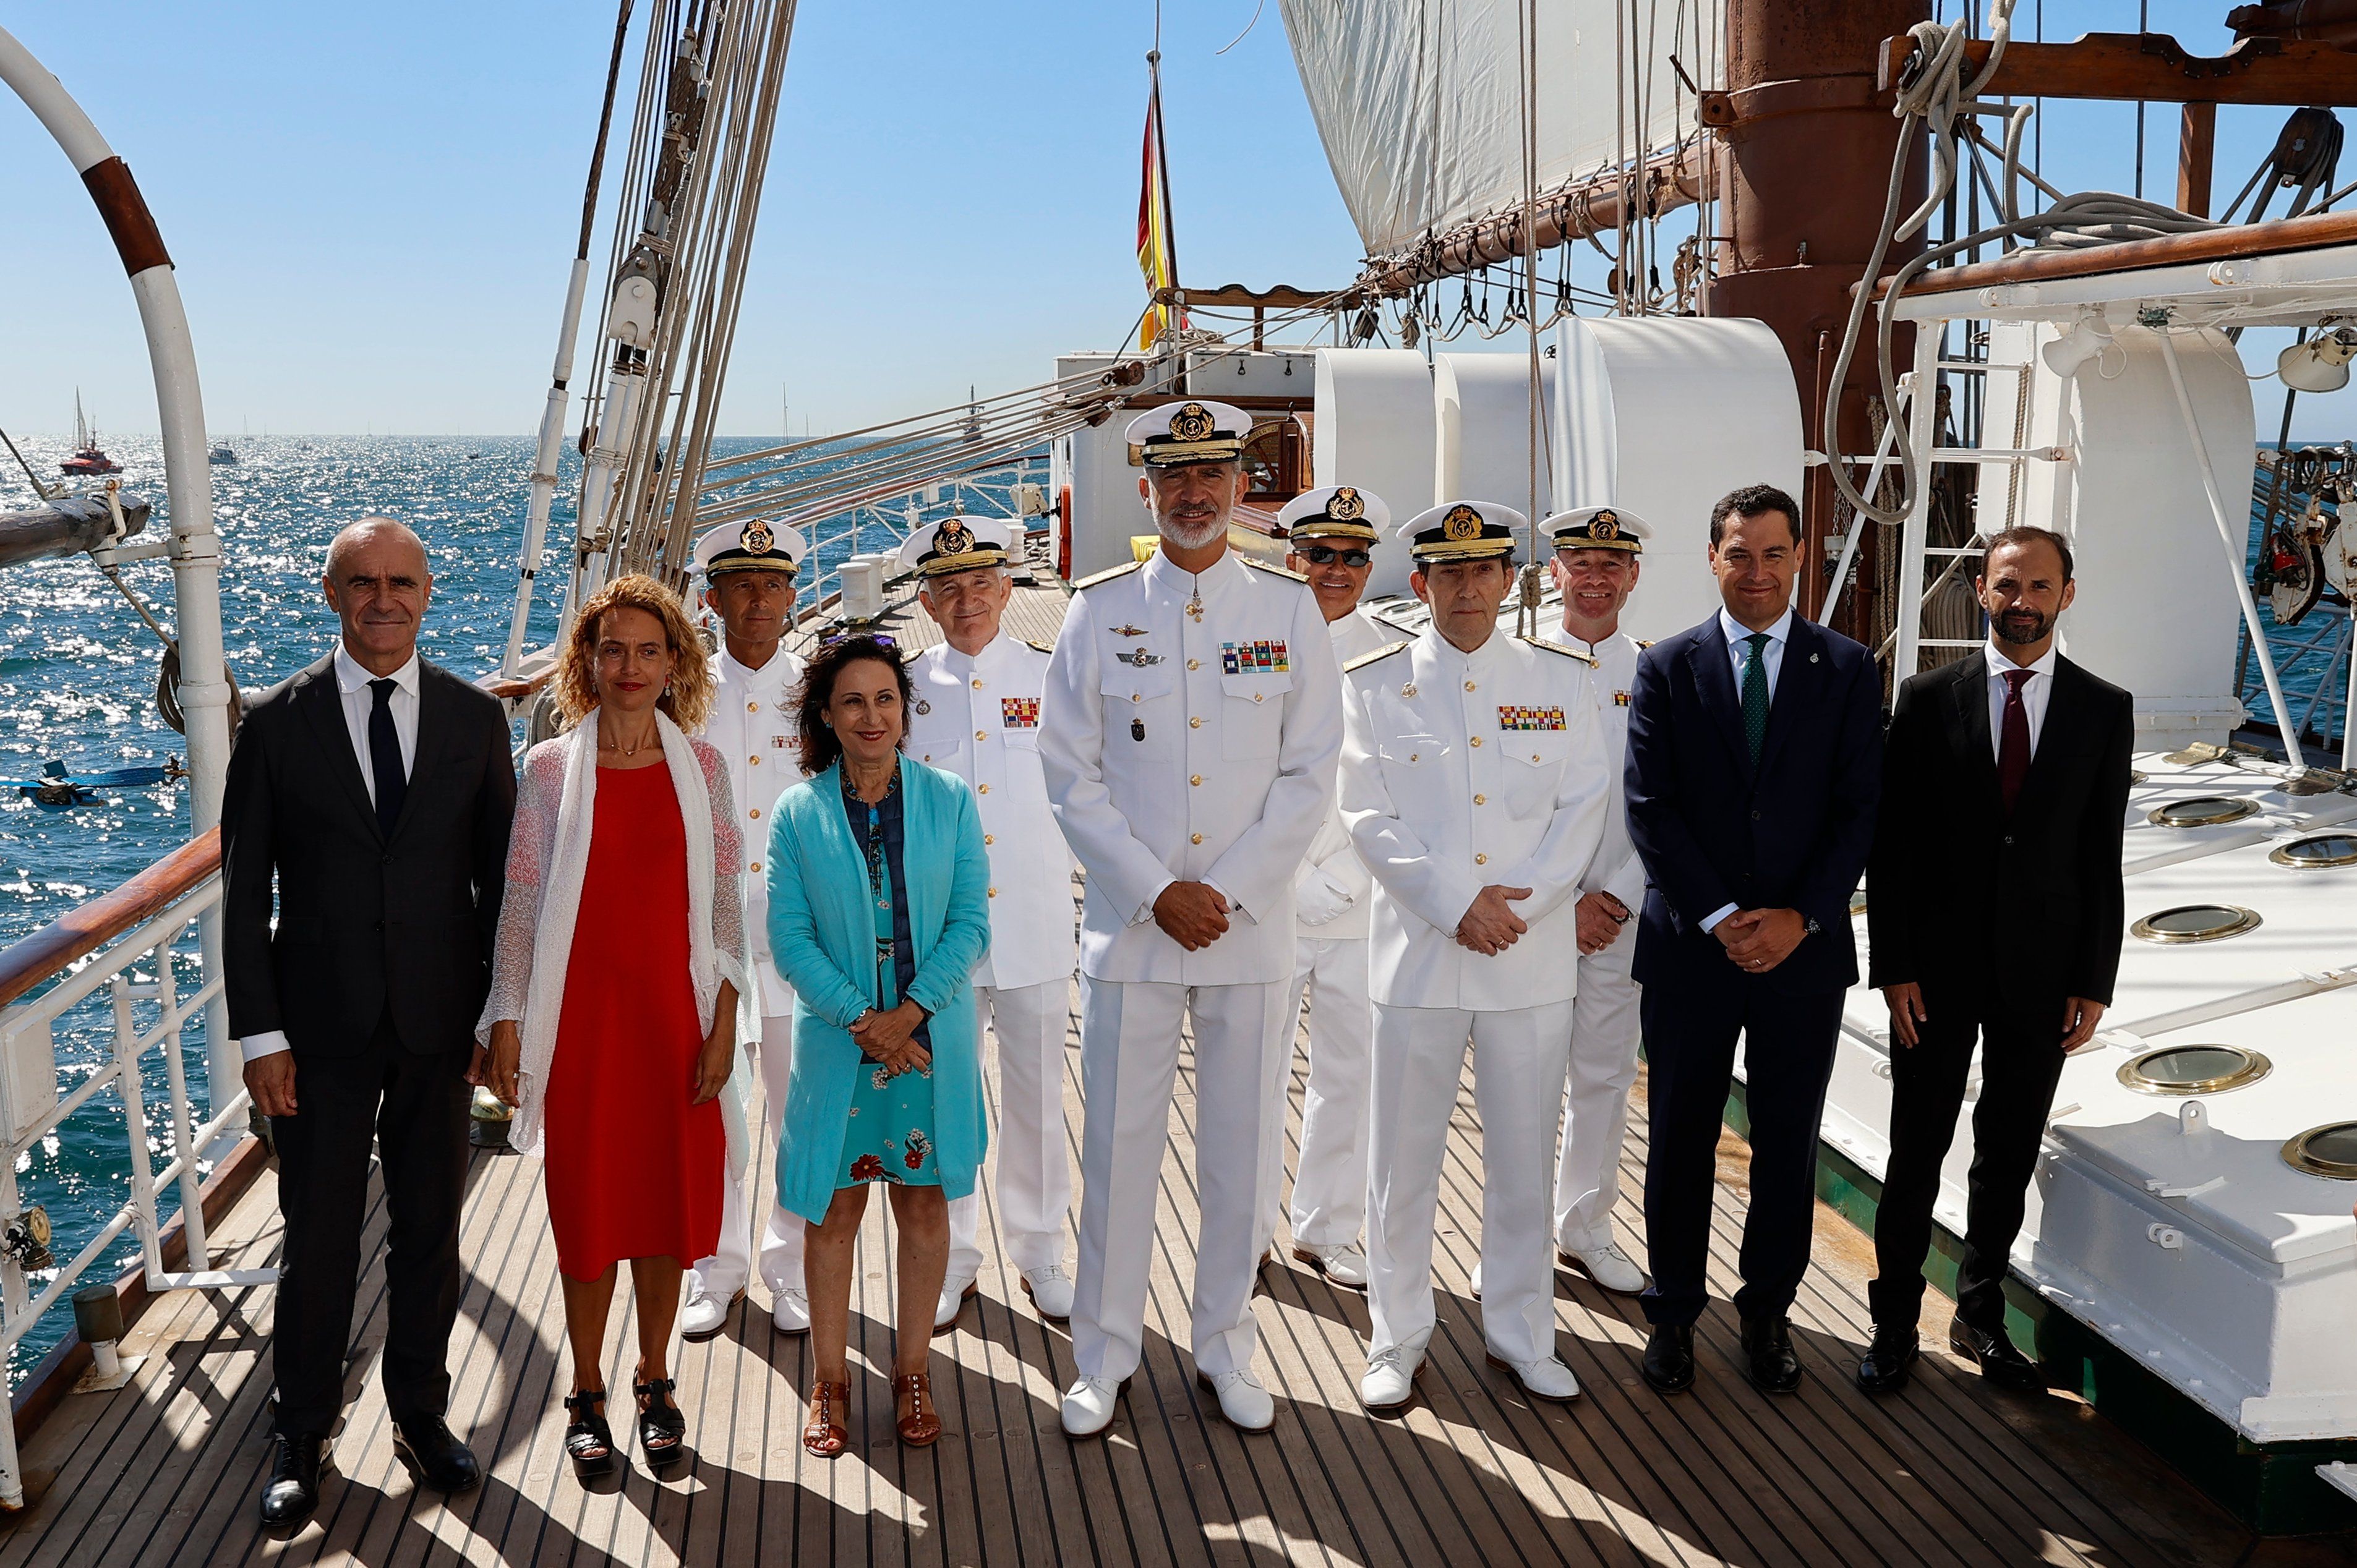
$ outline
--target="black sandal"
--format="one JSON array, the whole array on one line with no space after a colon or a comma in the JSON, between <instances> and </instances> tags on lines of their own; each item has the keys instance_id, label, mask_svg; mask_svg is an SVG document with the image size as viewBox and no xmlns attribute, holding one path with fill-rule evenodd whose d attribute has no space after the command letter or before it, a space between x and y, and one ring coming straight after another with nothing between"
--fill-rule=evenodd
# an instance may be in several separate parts
<instances>
[{"instance_id":1,"label":"black sandal","mask_svg":"<svg viewBox=\"0 0 2357 1568\"><path fill-rule=\"evenodd\" d=\"M684 1412L674 1403L662 1402L676 1387L674 1380L663 1379L633 1384L634 1395L648 1402L638 1415L640 1439L651 1468L661 1470L678 1461L683 1453Z\"/></svg>"},{"instance_id":2,"label":"black sandal","mask_svg":"<svg viewBox=\"0 0 2357 1568\"><path fill-rule=\"evenodd\" d=\"M616 1467L616 1455L611 1430L600 1409L607 1400L607 1390L582 1391L565 1398L561 1403L575 1417L565 1433L564 1448L574 1464L577 1479L588 1480L611 1474Z\"/></svg>"}]
</instances>

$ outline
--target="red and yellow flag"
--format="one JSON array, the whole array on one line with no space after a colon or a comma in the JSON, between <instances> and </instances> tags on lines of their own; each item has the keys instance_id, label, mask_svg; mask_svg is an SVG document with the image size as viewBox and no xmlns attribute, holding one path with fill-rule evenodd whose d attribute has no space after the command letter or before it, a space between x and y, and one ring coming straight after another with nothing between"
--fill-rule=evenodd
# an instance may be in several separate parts
<instances>
[{"instance_id":1,"label":"red and yellow flag","mask_svg":"<svg viewBox=\"0 0 2357 1568\"><path fill-rule=\"evenodd\" d=\"M1158 62L1150 61L1150 93L1144 134L1136 244L1137 260L1150 293L1178 286L1158 82ZM1157 304L1147 311L1140 328L1140 350L1151 349L1158 338L1185 325L1184 314L1168 304Z\"/></svg>"}]
</instances>

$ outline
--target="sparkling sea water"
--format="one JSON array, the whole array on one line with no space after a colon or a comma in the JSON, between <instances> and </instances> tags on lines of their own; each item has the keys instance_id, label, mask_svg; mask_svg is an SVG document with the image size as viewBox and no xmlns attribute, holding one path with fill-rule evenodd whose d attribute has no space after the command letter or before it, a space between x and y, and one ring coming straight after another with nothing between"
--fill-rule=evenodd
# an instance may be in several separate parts
<instances>
[{"instance_id":1,"label":"sparkling sea water","mask_svg":"<svg viewBox=\"0 0 2357 1568\"><path fill-rule=\"evenodd\" d=\"M365 514L389 515L414 526L429 546L435 589L420 641L424 656L469 679L496 667L508 629L533 456L529 437L231 437L241 461L211 468L225 564L221 583L226 656L241 689L256 694L331 650L336 624L317 584L327 542L340 526ZM20 565L0 574L0 779L29 779L52 757L78 774L186 757L183 740L164 723L153 700L161 645L123 596L84 557ZM10 789L0 791L0 946L15 941L137 873L188 839L187 785L107 790L93 805L50 812ZM129 1194L125 1117L114 1094L103 1091L16 1162L21 1199L48 1208L57 1258L69 1261L112 1219ZM56 1041L61 1095L102 1066L113 1041L104 988L60 1020ZM126 491L150 499L156 511L141 539L164 538L168 528L159 442L108 436ZM571 541L578 456L567 448L543 588L556 583ZM172 1147L160 1054L144 1058L149 1148L159 1164ZM19 1344L8 1368L12 1387L72 1325L62 1301ZM156 561L124 568L124 576L167 627L175 622L168 564ZM199 1019L184 1029L181 1048L199 1119L208 1104L205 1035ZM1010 470L963 486L966 507L987 515L1010 515ZM804 584L851 553L842 519L819 527L821 544ZM888 523L867 512L859 542L865 551L893 549L906 516L897 505ZM27 458L48 479L70 445L61 438L17 438ZM126 1231L83 1279L108 1280L138 1257L135 1237ZM13 464L0 472L0 507L29 505L29 488ZM177 959L177 985L183 995L201 983L192 932ZM555 604L543 596L526 646L544 645L555 628ZM946 488L940 500L918 509L926 521L949 514L961 493ZM715 443L720 456L752 450L766 443L744 437ZM178 1209L176 1190L158 1198L166 1219ZM1045 465L1033 460L1028 477L1044 481ZM31 1276L36 1294L52 1276Z\"/></svg>"}]
</instances>

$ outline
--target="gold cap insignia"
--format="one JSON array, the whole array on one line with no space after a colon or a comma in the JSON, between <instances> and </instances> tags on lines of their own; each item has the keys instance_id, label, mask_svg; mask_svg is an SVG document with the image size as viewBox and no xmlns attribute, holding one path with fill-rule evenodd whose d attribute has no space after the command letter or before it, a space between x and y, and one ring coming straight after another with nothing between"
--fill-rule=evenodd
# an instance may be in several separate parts
<instances>
[{"instance_id":1,"label":"gold cap insignia","mask_svg":"<svg viewBox=\"0 0 2357 1568\"><path fill-rule=\"evenodd\" d=\"M757 555L766 554L774 548L775 539L772 531L765 521L756 521L746 525L740 532L739 541L741 548L747 553Z\"/></svg>"},{"instance_id":2,"label":"gold cap insignia","mask_svg":"<svg viewBox=\"0 0 2357 1568\"><path fill-rule=\"evenodd\" d=\"M1610 540L1618 537L1619 528L1617 518L1611 510L1606 510L1598 512L1592 520L1589 530L1591 537L1598 540Z\"/></svg>"},{"instance_id":3,"label":"gold cap insignia","mask_svg":"<svg viewBox=\"0 0 2357 1568\"><path fill-rule=\"evenodd\" d=\"M1329 519L1336 521L1351 521L1362 517L1365 510L1364 501L1352 487L1339 487L1326 506L1325 512Z\"/></svg>"},{"instance_id":4,"label":"gold cap insignia","mask_svg":"<svg viewBox=\"0 0 2357 1568\"><path fill-rule=\"evenodd\" d=\"M1169 420L1170 434L1178 440L1189 442L1204 440L1212 435L1214 427L1213 416L1200 403L1191 402L1182 406Z\"/></svg>"},{"instance_id":5,"label":"gold cap insignia","mask_svg":"<svg viewBox=\"0 0 2357 1568\"><path fill-rule=\"evenodd\" d=\"M935 553L944 555L961 554L971 552L974 547L974 537L963 523L952 520L943 523L937 529L934 540Z\"/></svg>"},{"instance_id":6,"label":"gold cap insignia","mask_svg":"<svg viewBox=\"0 0 2357 1568\"><path fill-rule=\"evenodd\" d=\"M1448 512L1443 520L1443 535L1448 541L1459 542L1477 540L1482 535L1483 521L1480 513L1469 505L1459 504Z\"/></svg>"}]
</instances>

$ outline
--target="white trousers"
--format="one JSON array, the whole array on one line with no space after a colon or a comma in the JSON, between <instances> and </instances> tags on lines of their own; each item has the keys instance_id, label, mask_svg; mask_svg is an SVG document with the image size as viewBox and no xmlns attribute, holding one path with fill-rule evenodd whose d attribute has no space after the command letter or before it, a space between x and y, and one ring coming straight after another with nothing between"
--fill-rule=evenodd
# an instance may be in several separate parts
<instances>
[{"instance_id":1,"label":"white trousers","mask_svg":"<svg viewBox=\"0 0 2357 1568\"><path fill-rule=\"evenodd\" d=\"M1569 1053L1568 1084L1555 1192L1555 1239L1565 1251L1598 1250L1612 1241L1610 1218L1619 1197L1619 1170L1631 1090L1637 1071L1641 987L1631 977L1635 932L1625 929L1620 940L1601 952L1579 958Z\"/></svg>"},{"instance_id":2,"label":"white trousers","mask_svg":"<svg viewBox=\"0 0 2357 1568\"><path fill-rule=\"evenodd\" d=\"M1485 1338L1490 1353L1517 1364L1555 1355L1555 1321L1549 1219L1557 1110L1563 1095L1573 1004L1566 1002L1512 1011L1475 1011L1375 1005L1369 1206L1371 1355L1396 1346L1422 1350L1436 1324L1431 1270L1438 1182L1468 1043L1473 1051L1482 1155L1481 1308Z\"/></svg>"},{"instance_id":3,"label":"white trousers","mask_svg":"<svg viewBox=\"0 0 2357 1568\"><path fill-rule=\"evenodd\" d=\"M1070 982L1067 977L1023 988L976 988L976 1041L981 1041L985 1023L995 1039L998 1078L998 1114L990 1138L996 1165L993 1186L1006 1258L1021 1272L1062 1262L1072 1186L1063 1096ZM975 1278L984 1262L978 1240L981 1209L980 1179L974 1193L948 1205L952 1240L946 1280L962 1283Z\"/></svg>"},{"instance_id":4,"label":"white trousers","mask_svg":"<svg viewBox=\"0 0 2357 1568\"><path fill-rule=\"evenodd\" d=\"M718 1252L694 1264L694 1282L704 1294L726 1298L747 1287L752 1268L752 1200L773 1168L791 1074L792 1017L764 1016L761 1043L752 1048L759 1060L764 1089L764 1132L753 1140L754 1166L725 1181ZM774 1204L761 1239L759 1260L761 1278L771 1293L803 1290L804 1220Z\"/></svg>"},{"instance_id":5,"label":"white trousers","mask_svg":"<svg viewBox=\"0 0 2357 1568\"><path fill-rule=\"evenodd\" d=\"M1285 1024L1289 983L1204 986L1084 978L1081 1051L1084 1117L1082 1204L1071 1337L1079 1373L1119 1381L1139 1367L1150 1266L1157 1246L1156 1215L1184 1022L1193 1027L1195 1176L1198 1205L1190 1345L1199 1372L1211 1377L1250 1369L1258 1336L1251 1302L1258 1259L1254 1247L1271 1197L1262 1180L1264 1128L1276 1112L1269 1093L1268 1058Z\"/></svg>"},{"instance_id":6,"label":"white trousers","mask_svg":"<svg viewBox=\"0 0 2357 1568\"><path fill-rule=\"evenodd\" d=\"M1365 1223L1368 1162L1369 1070L1372 1029L1367 939L1325 940L1297 939L1297 964L1284 1030L1272 1055L1275 1113L1265 1138L1264 1179L1271 1195L1262 1251L1273 1237L1277 1200L1283 1190L1284 1118L1298 1021L1305 998L1308 1005L1308 1064L1299 1149L1287 1219L1297 1244L1326 1246L1357 1243Z\"/></svg>"}]
</instances>

